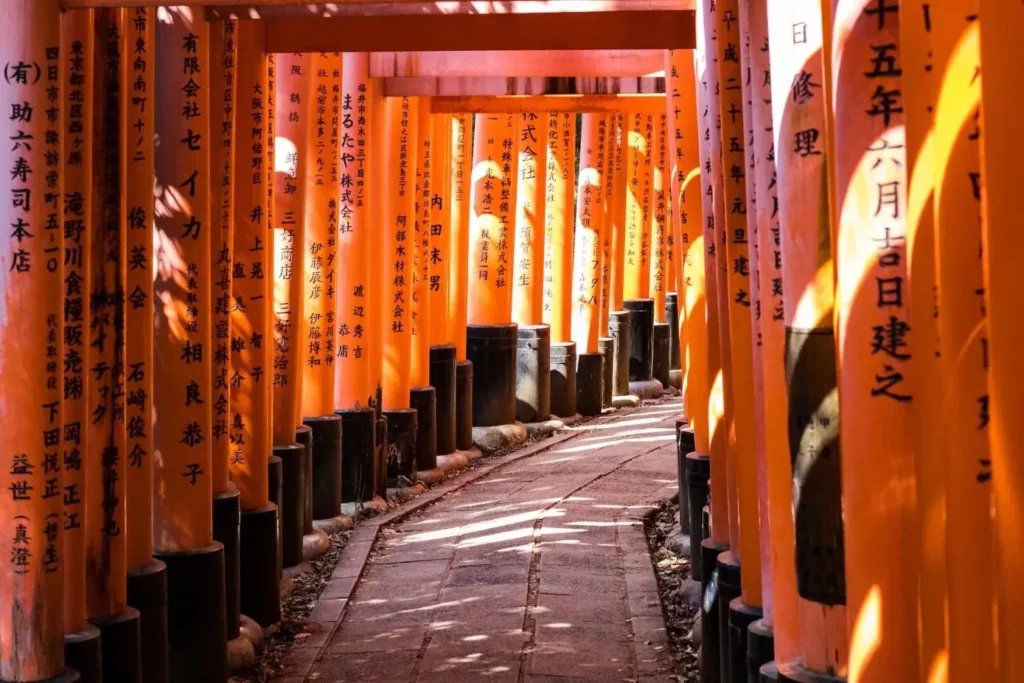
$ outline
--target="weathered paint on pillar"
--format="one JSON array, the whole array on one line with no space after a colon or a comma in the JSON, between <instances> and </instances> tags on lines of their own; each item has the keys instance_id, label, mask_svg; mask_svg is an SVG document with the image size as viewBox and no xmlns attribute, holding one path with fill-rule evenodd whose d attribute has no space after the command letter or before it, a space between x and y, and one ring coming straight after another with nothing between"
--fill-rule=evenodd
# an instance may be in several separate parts
<instances>
[{"instance_id":1,"label":"weathered paint on pillar","mask_svg":"<svg viewBox=\"0 0 1024 683\"><path fill-rule=\"evenodd\" d=\"M375 226L384 226L387 193L386 164L387 153L385 143L387 132L385 125L386 115L386 99L382 93L383 88L380 79L368 79L366 114L373 122L368 131L367 149L374 162L368 166L369 183L366 189L366 198L369 208L368 218L374 228L370 230L370 241L366 296L371 298L366 302L367 324L373 331L372 343L364 344L368 365L368 382L372 392L372 404L379 416L382 405L384 362L384 345L385 321L390 312L383 306L369 305L373 296L383 297L387 291L390 270L379 256L384 250L384 229Z\"/></svg>"},{"instance_id":2,"label":"weathered paint on pillar","mask_svg":"<svg viewBox=\"0 0 1024 683\"><path fill-rule=\"evenodd\" d=\"M614 166L610 186L615 189L610 208L611 216L610 220L611 230L610 310L621 310L623 305L625 272L626 230L626 212L629 176L627 172L628 154L628 130L629 120L627 115L620 113L614 115L614 126L613 155Z\"/></svg>"},{"instance_id":3,"label":"weathered paint on pillar","mask_svg":"<svg viewBox=\"0 0 1024 683\"><path fill-rule=\"evenodd\" d=\"M728 360L728 321L722 324L719 301L719 282L722 269L719 263L719 231L715 226L721 224L722 200L720 166L721 139L718 97L718 73L717 60L710 51L714 49L710 36L710 23L714 16L711 8L703 2L697 16L697 48L694 53L694 64L697 86L699 113L698 118L701 164L703 230L708 351L707 355L708 439L706 452L711 455L711 489L726 493L711 497L711 538L718 543L728 543L734 539L734 526L730 521L726 460L729 420L725 410L725 367L722 360Z\"/></svg>"},{"instance_id":4,"label":"weathered paint on pillar","mask_svg":"<svg viewBox=\"0 0 1024 683\"><path fill-rule=\"evenodd\" d=\"M603 224L600 249L601 253L600 313L598 327L600 337L609 337L609 315L611 303L612 243L613 221L616 192L614 183L617 139L618 135L617 114L606 116L606 126L603 177Z\"/></svg>"},{"instance_id":5,"label":"weathered paint on pillar","mask_svg":"<svg viewBox=\"0 0 1024 683\"><path fill-rule=\"evenodd\" d=\"M833 327L834 275L826 134L828 97L822 51L822 14L819 0L784 3L772 0L768 6L773 91L772 102L781 239L773 248L781 252L785 337L783 341L788 402L777 407L788 432L779 438L786 451L785 461L777 460L786 478L786 488L800 494L780 519L778 543L773 535L773 561L781 562L779 571L795 572L798 600L799 653L803 665L814 672L843 674L846 670L847 650L845 594L838 439L839 428ZM797 35L792 34L794 21L800 26ZM809 474L815 471L822 473L812 480ZM792 530L786 536L786 518Z\"/></svg>"},{"instance_id":6,"label":"weathered paint on pillar","mask_svg":"<svg viewBox=\"0 0 1024 683\"><path fill-rule=\"evenodd\" d=\"M417 98L418 111L416 120L417 134L414 194L414 225L409 252L412 267L410 272L412 283L411 289L410 340L411 354L410 375L412 388L429 386L430 353L429 322L431 315L429 292L430 201L432 189L432 179L434 163L431 134L430 98Z\"/></svg>"},{"instance_id":7,"label":"weathered paint on pillar","mask_svg":"<svg viewBox=\"0 0 1024 683\"><path fill-rule=\"evenodd\" d=\"M457 348L457 361L466 360L466 336L469 242L470 184L472 173L472 120L469 114L458 114L451 117L451 135L452 145L450 189L450 250L449 273L450 283L446 309L449 322L448 338Z\"/></svg>"},{"instance_id":8,"label":"weathered paint on pillar","mask_svg":"<svg viewBox=\"0 0 1024 683\"><path fill-rule=\"evenodd\" d=\"M415 214L415 187L418 105L413 98L387 98L385 127L386 163L384 174L386 190L384 216L384 249L381 255L387 280L385 290L386 294L381 303L384 309L383 408L389 410L409 408L411 381L410 369L411 355L411 339L410 335L412 298Z\"/></svg>"},{"instance_id":9,"label":"weathered paint on pillar","mask_svg":"<svg viewBox=\"0 0 1024 683\"><path fill-rule=\"evenodd\" d=\"M230 434L230 313L232 298L232 233L234 222L234 192L235 116L237 97L236 73L236 20L211 22L210 72L211 92L210 98L211 114L221 121L212 131L219 143L210 145L211 177L215 179L210 188L212 280L213 337L212 341L213 385L213 422L211 433L213 488L215 493L223 492L228 488L231 453Z\"/></svg>"},{"instance_id":10,"label":"weathered paint on pillar","mask_svg":"<svg viewBox=\"0 0 1024 683\"><path fill-rule=\"evenodd\" d=\"M571 315L572 339L576 344L577 353L595 353L598 349L598 338L602 335L598 327L600 318L598 297L600 292L601 256L600 244L603 227L603 203L602 176L605 121L601 115L583 113L579 155L580 166L578 184L575 234L574 238L573 303Z\"/></svg>"},{"instance_id":11,"label":"weathered paint on pillar","mask_svg":"<svg viewBox=\"0 0 1024 683\"><path fill-rule=\"evenodd\" d=\"M164 142L156 156L156 248L154 389L156 418L154 430L155 476L154 527L156 548L167 552L203 548L212 544L212 469L210 442L212 422L211 285L212 277L209 190L213 183L209 168L209 101L203 94L209 86L209 23L188 8L161 8L157 14L155 63L156 67L156 136Z\"/></svg>"},{"instance_id":12,"label":"weathered paint on pillar","mask_svg":"<svg viewBox=\"0 0 1024 683\"><path fill-rule=\"evenodd\" d=\"M794 559L792 475L787 427L787 407L783 397L787 395L785 353L784 277L782 265L782 240L776 168L777 155L772 114L773 99L766 0L743 0L741 11L749 28L750 108L756 194L755 214L756 237L752 244L757 250L757 283L759 298L755 315L759 319L758 340L760 344L761 380L763 384L764 457L758 483L766 497L761 508L763 576L766 580L765 619L774 629L776 660L791 661L799 652L799 627Z\"/></svg>"},{"instance_id":13,"label":"weathered paint on pillar","mask_svg":"<svg viewBox=\"0 0 1024 683\"><path fill-rule=\"evenodd\" d=\"M0 48L4 79L0 86L0 126L4 139L0 194L6 217L15 227L0 260L0 289L4 294L5 325L0 340L0 381L8 393L0 412L9 459L3 466L2 531L0 535L0 553L6 566L0 574L0 592L4 597L4 609L0 618L0 680L31 681L60 675L64 669L62 612L63 574L61 526L62 510L60 457L62 424L61 395L61 324L63 235L60 224L61 208L62 73L67 63L61 49L59 3L54 0L17 0L5 3L0 16L5 33Z\"/></svg>"},{"instance_id":14,"label":"weathered paint on pillar","mask_svg":"<svg viewBox=\"0 0 1024 683\"><path fill-rule=\"evenodd\" d=\"M229 384L231 388L229 433L231 442L230 475L238 489L242 510L259 510L268 503L268 459L272 449L269 429L272 412L270 386L278 372L272 368L273 348L271 331L273 255L268 213L267 174L269 145L265 123L267 114L268 68L264 54L265 38L263 21L242 20L237 23L235 34L237 50L235 79L239 91L248 95L241 98L236 112L239 132L248 131L235 146L234 167L247 172L237 174L234 183L234 218L232 244L233 264Z\"/></svg>"},{"instance_id":15,"label":"weathered paint on pillar","mask_svg":"<svg viewBox=\"0 0 1024 683\"><path fill-rule=\"evenodd\" d=\"M302 416L300 406L303 352L306 348L301 333L304 310L304 289L305 201L310 110L307 104L312 73L312 54L280 54L273 65L275 75L273 156L272 167L274 172L272 220L273 232L273 324L274 347L272 364L273 422L273 445L289 445L295 442L295 430L301 423Z\"/></svg>"},{"instance_id":16,"label":"weathered paint on pillar","mask_svg":"<svg viewBox=\"0 0 1024 683\"><path fill-rule=\"evenodd\" d=\"M450 278L450 199L451 187L450 178L451 154L450 115L431 115L431 134L435 158L433 162L433 176L429 212L428 293L431 314L428 323L428 338L431 345L451 344L448 334L447 306Z\"/></svg>"},{"instance_id":17,"label":"weathered paint on pillar","mask_svg":"<svg viewBox=\"0 0 1024 683\"><path fill-rule=\"evenodd\" d=\"M747 161L745 155L746 132L742 112L742 72L740 63L738 0L725 0L718 3L716 20L722 130L722 171L724 179L724 226L728 272L728 316L731 351L731 374L735 439L730 451L730 480L735 479L740 546L731 548L741 559L743 565L742 580L743 599L747 604L761 606L761 597L756 453L754 447L755 424L753 402L748 399L754 396L752 346L748 218L745 181ZM725 401L731 400L727 391Z\"/></svg>"},{"instance_id":18,"label":"weathered paint on pillar","mask_svg":"<svg viewBox=\"0 0 1024 683\"><path fill-rule=\"evenodd\" d=\"M906 158L901 86L899 20L894 5L887 11L866 0L832 0L830 20L835 149L833 162L838 213L836 252L840 403L843 507L846 557L874 559L845 564L850 638L850 681L918 680L916 608L917 557L906 549L917 547L916 503L912 486L914 467L907 425L913 390L902 371L911 363L910 335L903 338L909 344L895 356L878 347L876 330L891 328L906 331L911 296L906 280Z\"/></svg>"},{"instance_id":19,"label":"weathered paint on pillar","mask_svg":"<svg viewBox=\"0 0 1024 683\"><path fill-rule=\"evenodd\" d=\"M304 268L304 307L299 340L302 369L301 416L319 416L332 415L334 411L335 367L335 313L339 180L339 143L344 134L339 130L340 98L342 59L340 53L317 53L312 56L309 94L306 101L307 119L307 137L305 215L306 230L303 248ZM347 145L355 139L350 135L345 140Z\"/></svg>"},{"instance_id":20,"label":"weathered paint on pillar","mask_svg":"<svg viewBox=\"0 0 1024 683\"><path fill-rule=\"evenodd\" d=\"M574 114L553 114L549 114L548 153L546 178L545 215L544 301L543 322L551 327L551 343L571 341L572 215L575 172L575 149L576 123Z\"/></svg>"},{"instance_id":21,"label":"weathered paint on pillar","mask_svg":"<svg viewBox=\"0 0 1024 683\"><path fill-rule=\"evenodd\" d=\"M672 208L671 227L674 247L675 279L671 284L679 296L680 338L683 404L697 443L697 453L707 454L707 335L705 307L704 266L704 241L701 233L700 158L697 121L697 92L693 66L693 52L684 50L665 51L666 105L668 116L668 144L669 202Z\"/></svg>"},{"instance_id":22,"label":"weathered paint on pillar","mask_svg":"<svg viewBox=\"0 0 1024 683\"><path fill-rule=\"evenodd\" d=\"M545 229L545 200L548 145L549 115L531 112L518 115L517 147L519 176L516 196L515 247L513 284L512 320L520 325L537 325L543 322L543 296Z\"/></svg>"},{"instance_id":23,"label":"weathered paint on pillar","mask_svg":"<svg viewBox=\"0 0 1024 683\"><path fill-rule=\"evenodd\" d=\"M649 131L653 134L653 115L632 112L627 118L625 223L623 298L627 300L647 297L649 293L650 264L649 257L649 235L647 231L649 223L650 175L653 169L650 142L652 135L648 134L648 117L650 121Z\"/></svg>"},{"instance_id":24,"label":"weathered paint on pillar","mask_svg":"<svg viewBox=\"0 0 1024 683\"><path fill-rule=\"evenodd\" d=\"M981 74L978 40L980 23L977 0L960 0L931 7L931 39L937 85L934 123L935 227L941 375L948 379L940 423L947 427L946 496L951 513L946 517L947 547L956 549L947 555L949 630L949 680L997 680L996 637L993 620L994 591L990 580L994 564L992 554L993 524L991 509L991 466L988 431L989 413L987 338L982 270L981 217L982 175L979 155ZM896 329L886 328L885 348L904 354Z\"/></svg>"},{"instance_id":25,"label":"weathered paint on pillar","mask_svg":"<svg viewBox=\"0 0 1024 683\"><path fill-rule=\"evenodd\" d=\"M929 453L928 457L915 457L916 494L919 526L917 556L920 573L918 591L920 674L927 683L944 683L948 678L948 617L946 569L946 462L950 453L946 430L938 427L949 385L948 377L941 374L941 347L939 338L934 205L935 182L933 120L935 108L935 59L932 46L932 7L929 0L905 0L900 6L901 67L906 77L902 79L902 96L907 128L905 144L908 164L907 231L907 268L911 300L925 304L910 307L908 324L914 333L915 359L907 373L908 383L917 386L926 381L934 390L918 392L910 406L910 436L914 453Z\"/></svg>"},{"instance_id":26,"label":"weathered paint on pillar","mask_svg":"<svg viewBox=\"0 0 1024 683\"><path fill-rule=\"evenodd\" d=\"M1020 406L1024 404L1024 357L1020 352L1020 322L1024 317L1024 303L1020 296L1020 254L1024 252L1024 241L1019 222L1020 208L1019 183L1015 169L1019 167L1022 148L1019 135L1019 115L1014 94L1024 89L1024 73L1010 55L1018 53L1024 20L1024 7L1005 0L980 0L979 10L984 19L980 29L980 51L986 74L981 86L985 105L982 109L982 172L984 176L983 215L984 282L989 342L989 435L991 452L994 511L997 522L995 545L999 643L999 680L1006 683L1024 678L1024 650L1021 646L1021 636L1024 632L1024 596L1019 588L1020 576L1024 575L1024 558L1019 549L1024 546L1024 451L1020 438Z\"/></svg>"},{"instance_id":27,"label":"weathered paint on pillar","mask_svg":"<svg viewBox=\"0 0 1024 683\"><path fill-rule=\"evenodd\" d=\"M369 53L344 53L341 73L341 93L338 153L338 219L335 308L336 334L336 363L334 402L337 409L367 408L376 402L377 383L370 378L380 374L371 372L371 347L379 346L380 328L372 324L369 298L375 290L371 277L372 247L376 241L371 209L373 203L381 201L371 190L372 166L378 162L371 148L372 133L380 124L369 101Z\"/></svg>"},{"instance_id":28,"label":"weathered paint on pillar","mask_svg":"<svg viewBox=\"0 0 1024 683\"><path fill-rule=\"evenodd\" d=\"M90 329L91 260L88 255L93 219L93 109L94 53L93 10L73 10L61 16L61 58L65 83L63 91L65 142L61 171L63 184L62 210L65 254L63 260L63 395L63 466L64 628L66 633L79 632L86 624L86 531L85 520L86 474L91 460L89 446L91 356Z\"/></svg>"},{"instance_id":29,"label":"weathered paint on pillar","mask_svg":"<svg viewBox=\"0 0 1024 683\"><path fill-rule=\"evenodd\" d=\"M654 162L652 168L652 192L650 204L651 235L649 289L650 295L654 300L654 322L665 322L665 294L673 289L669 272L669 252L671 248L671 221L668 197L671 187L668 175L668 127L667 114L655 115L655 123L652 150Z\"/></svg>"}]
</instances>

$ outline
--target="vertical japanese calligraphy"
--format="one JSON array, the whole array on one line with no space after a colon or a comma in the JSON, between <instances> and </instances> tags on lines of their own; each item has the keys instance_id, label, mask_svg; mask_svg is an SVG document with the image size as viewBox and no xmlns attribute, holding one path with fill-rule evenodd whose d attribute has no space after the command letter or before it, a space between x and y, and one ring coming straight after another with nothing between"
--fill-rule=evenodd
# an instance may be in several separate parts
<instances>
[{"instance_id":1,"label":"vertical japanese calligraphy","mask_svg":"<svg viewBox=\"0 0 1024 683\"><path fill-rule=\"evenodd\" d=\"M549 114L548 141L548 154L546 175L544 265L543 322L551 326L551 343L570 341L571 333L572 220L575 173L575 147L576 127L575 114Z\"/></svg>"},{"instance_id":2,"label":"vertical japanese calligraphy","mask_svg":"<svg viewBox=\"0 0 1024 683\"><path fill-rule=\"evenodd\" d=\"M518 124L516 152L519 156L518 166L519 176L516 197L515 241L515 261L513 271L513 289L512 320L521 325L534 325L542 323L545 232L545 198L550 116L543 113L525 112L518 115Z\"/></svg>"},{"instance_id":3,"label":"vertical japanese calligraphy","mask_svg":"<svg viewBox=\"0 0 1024 683\"><path fill-rule=\"evenodd\" d=\"M626 213L628 185L627 163L628 159L628 116L621 113L614 114L613 168L610 186L615 188L610 209L611 263L609 290L610 294L609 310L621 310L624 296L626 236Z\"/></svg>"},{"instance_id":4,"label":"vertical japanese calligraphy","mask_svg":"<svg viewBox=\"0 0 1024 683\"><path fill-rule=\"evenodd\" d=\"M646 115L641 113L631 113L627 115L626 182L625 237L623 256L624 262L623 297L627 299L645 298L649 292L649 263L647 259L645 233L645 188L649 183L648 175L653 167L647 162L650 155L649 141L646 131Z\"/></svg>"},{"instance_id":5,"label":"vertical japanese calligraphy","mask_svg":"<svg viewBox=\"0 0 1024 683\"><path fill-rule=\"evenodd\" d=\"M606 131L604 118L596 114L583 114L580 140L577 213L574 243L572 322L572 340L576 343L577 353L595 353L598 349L598 339L601 335L598 329L601 261L600 241L603 228L603 210L602 170L604 163L603 153Z\"/></svg>"},{"instance_id":6,"label":"vertical japanese calligraphy","mask_svg":"<svg viewBox=\"0 0 1024 683\"><path fill-rule=\"evenodd\" d=\"M410 323L411 363L410 368L411 386L415 388L429 386L430 345L429 334L429 320L431 316L429 293L430 202L432 191L432 176L435 163L432 145L431 132L430 99L419 98L417 104L419 110L416 121L417 128L416 163L414 199L413 240L409 251L412 263L411 276L411 307Z\"/></svg>"},{"instance_id":7,"label":"vertical japanese calligraphy","mask_svg":"<svg viewBox=\"0 0 1024 683\"><path fill-rule=\"evenodd\" d=\"M450 280L447 310L449 325L449 337L456 346L458 362L466 360L466 333L470 230L469 224L470 206L470 194L472 171L472 120L468 114L457 114L450 118L451 131L450 214L450 259L448 272Z\"/></svg>"},{"instance_id":8,"label":"vertical japanese calligraphy","mask_svg":"<svg viewBox=\"0 0 1024 683\"><path fill-rule=\"evenodd\" d=\"M665 322L665 296L671 287L668 276L670 241L670 232L667 177L667 114L655 115L655 122L651 150L653 161L650 206L650 249L649 294L654 300L654 322Z\"/></svg>"},{"instance_id":9,"label":"vertical japanese calligraphy","mask_svg":"<svg viewBox=\"0 0 1024 683\"><path fill-rule=\"evenodd\" d=\"M430 346L452 343L448 333L447 300L449 291L451 247L450 240L450 184L451 151L450 117L438 114L430 117L433 158L429 213L428 260L427 269L429 281L427 294L430 299L430 314L428 324L428 335Z\"/></svg>"}]
</instances>

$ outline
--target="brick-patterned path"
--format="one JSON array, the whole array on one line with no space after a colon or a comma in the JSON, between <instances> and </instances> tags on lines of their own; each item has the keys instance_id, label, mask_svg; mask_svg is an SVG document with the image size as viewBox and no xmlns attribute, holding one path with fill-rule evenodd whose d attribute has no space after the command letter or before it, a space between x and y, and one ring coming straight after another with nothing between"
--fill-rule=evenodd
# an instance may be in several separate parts
<instances>
[{"instance_id":1,"label":"brick-patterned path","mask_svg":"<svg viewBox=\"0 0 1024 683\"><path fill-rule=\"evenodd\" d=\"M556 437L530 455L516 458L437 498L436 502L398 522L361 533L358 527L311 619L311 635L293 655L284 681L444 681L668 681L671 665L655 578L644 536L642 516L676 492L674 425L679 402L672 401L593 422L567 436Z\"/></svg>"}]
</instances>

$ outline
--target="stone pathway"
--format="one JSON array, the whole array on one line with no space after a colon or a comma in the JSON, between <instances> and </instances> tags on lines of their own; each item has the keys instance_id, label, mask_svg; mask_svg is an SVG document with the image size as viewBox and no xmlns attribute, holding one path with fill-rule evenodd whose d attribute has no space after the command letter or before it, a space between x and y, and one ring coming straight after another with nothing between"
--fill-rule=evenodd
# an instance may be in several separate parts
<instances>
[{"instance_id":1,"label":"stone pathway","mask_svg":"<svg viewBox=\"0 0 1024 683\"><path fill-rule=\"evenodd\" d=\"M677 492L674 421L678 414L678 400L592 421L569 435L559 435L522 456L514 454L466 483L453 482L435 493L436 500L397 522L358 527L310 619L310 634L286 661L285 683L320 681L563 681L670 681L671 662L657 586L644 535L642 516Z\"/></svg>"}]
</instances>

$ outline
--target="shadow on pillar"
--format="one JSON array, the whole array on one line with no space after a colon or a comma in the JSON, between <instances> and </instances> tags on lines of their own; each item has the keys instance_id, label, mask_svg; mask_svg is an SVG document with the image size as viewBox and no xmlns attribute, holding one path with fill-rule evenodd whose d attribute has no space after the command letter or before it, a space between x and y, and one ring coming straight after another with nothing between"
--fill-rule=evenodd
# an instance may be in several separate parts
<instances>
[{"instance_id":1,"label":"shadow on pillar","mask_svg":"<svg viewBox=\"0 0 1024 683\"><path fill-rule=\"evenodd\" d=\"M719 608L718 621L718 641L721 679L724 683L732 683L731 675L733 670L732 661L733 654L731 631L731 608L732 602L741 596L741 571L738 557L730 550L719 555L717 559L718 591L718 604Z\"/></svg>"},{"instance_id":2,"label":"shadow on pillar","mask_svg":"<svg viewBox=\"0 0 1024 683\"><path fill-rule=\"evenodd\" d=\"M613 396L623 396L629 394L629 361L631 352L629 331L632 314L627 310L609 312L609 327L608 334L615 340L615 352L613 356L612 371L614 379L613 390Z\"/></svg>"},{"instance_id":3,"label":"shadow on pillar","mask_svg":"<svg viewBox=\"0 0 1024 683\"><path fill-rule=\"evenodd\" d=\"M313 505L313 516L315 520L336 518L340 515L342 482L341 457L342 444L341 419L336 414L327 416L309 417L303 419L304 424L312 429L312 456L313 484L312 489Z\"/></svg>"},{"instance_id":4,"label":"shadow on pillar","mask_svg":"<svg viewBox=\"0 0 1024 683\"><path fill-rule=\"evenodd\" d=\"M751 625L763 616L762 608L747 604L741 597L732 600L729 606L729 659L730 665L729 682L746 683L748 674L748 652L749 630ZM754 671L758 671L759 666Z\"/></svg>"},{"instance_id":5,"label":"shadow on pillar","mask_svg":"<svg viewBox=\"0 0 1024 683\"><path fill-rule=\"evenodd\" d=\"M224 546L217 541L208 547L182 551L156 552L155 556L166 564L168 593L168 632L170 680L191 683L223 683L228 679L226 606L225 599L225 563Z\"/></svg>"},{"instance_id":6,"label":"shadow on pillar","mask_svg":"<svg viewBox=\"0 0 1024 683\"><path fill-rule=\"evenodd\" d=\"M629 382L635 382L649 381L653 378L653 356L654 352L653 337L653 311L654 303L653 299L635 299L624 301L624 307L631 312L629 323L630 354L629 359Z\"/></svg>"},{"instance_id":7,"label":"shadow on pillar","mask_svg":"<svg viewBox=\"0 0 1024 683\"><path fill-rule=\"evenodd\" d=\"M341 479L342 485L341 500L342 504L367 502L374 497L374 488L375 461L377 449L377 419L375 411L371 408L359 409L337 410L336 413L341 419L342 449L342 472Z\"/></svg>"},{"instance_id":8,"label":"shadow on pillar","mask_svg":"<svg viewBox=\"0 0 1024 683\"><path fill-rule=\"evenodd\" d=\"M719 683L723 680L721 672L720 623L720 584L717 565L719 555L728 551L728 545L707 538L700 546L702 599L701 604L701 653L700 662L702 683Z\"/></svg>"},{"instance_id":9,"label":"shadow on pillar","mask_svg":"<svg viewBox=\"0 0 1024 683\"><path fill-rule=\"evenodd\" d=\"M282 565L288 568L303 562L303 542L305 534L305 510L307 503L307 494L306 449L301 443L273 447L273 458L279 459L280 465L270 465L271 475L279 467L278 486L271 479L270 488L270 501L277 504L280 523L280 544Z\"/></svg>"},{"instance_id":10,"label":"shadow on pillar","mask_svg":"<svg viewBox=\"0 0 1024 683\"><path fill-rule=\"evenodd\" d=\"M456 347L450 344L432 346L430 350L430 385L434 387L436 394L436 407L435 416L436 450L438 455L448 455L457 450L456 427L457 429Z\"/></svg>"},{"instance_id":11,"label":"shadow on pillar","mask_svg":"<svg viewBox=\"0 0 1024 683\"><path fill-rule=\"evenodd\" d=\"M373 494L386 500L387 492L388 470L389 429L387 416L383 413L377 414L375 423L376 431L375 452L373 474Z\"/></svg>"},{"instance_id":12,"label":"shadow on pillar","mask_svg":"<svg viewBox=\"0 0 1024 683\"><path fill-rule=\"evenodd\" d=\"M516 358L516 408L515 419L524 423L538 423L548 421L551 415L551 352L550 329L549 325L523 325L518 328L518 334Z\"/></svg>"},{"instance_id":13,"label":"shadow on pillar","mask_svg":"<svg viewBox=\"0 0 1024 683\"><path fill-rule=\"evenodd\" d=\"M456 364L456 450L469 450L473 448L473 394L474 372L473 363L467 359Z\"/></svg>"},{"instance_id":14,"label":"shadow on pillar","mask_svg":"<svg viewBox=\"0 0 1024 683\"><path fill-rule=\"evenodd\" d=\"M412 409L383 410L387 426L387 438L386 483L388 487L401 487L408 486L415 482L416 466L416 443L418 427L417 420L417 411Z\"/></svg>"},{"instance_id":15,"label":"shadow on pillar","mask_svg":"<svg viewBox=\"0 0 1024 683\"><path fill-rule=\"evenodd\" d=\"M749 625L747 636L746 671L744 681L758 683L761 668L774 659L774 635L773 628L760 618Z\"/></svg>"},{"instance_id":16,"label":"shadow on pillar","mask_svg":"<svg viewBox=\"0 0 1024 683\"><path fill-rule=\"evenodd\" d=\"M515 421L516 407L516 357L518 326L514 323L499 325L467 325L467 359L473 363L472 402L472 426L482 427L511 424Z\"/></svg>"},{"instance_id":17,"label":"shadow on pillar","mask_svg":"<svg viewBox=\"0 0 1024 683\"><path fill-rule=\"evenodd\" d=\"M604 357L601 351L578 354L577 359L576 384L576 410L583 416L592 417L601 415L604 390Z\"/></svg>"},{"instance_id":18,"label":"shadow on pillar","mask_svg":"<svg viewBox=\"0 0 1024 683\"><path fill-rule=\"evenodd\" d=\"M413 388L410 393L410 405L417 413L415 471L425 471L435 469L437 464L436 413L436 390L431 386Z\"/></svg>"},{"instance_id":19,"label":"shadow on pillar","mask_svg":"<svg viewBox=\"0 0 1024 683\"><path fill-rule=\"evenodd\" d=\"M559 417L568 418L577 414L577 351L575 342L555 342L551 344L550 377L550 409L552 414Z\"/></svg>"},{"instance_id":20,"label":"shadow on pillar","mask_svg":"<svg viewBox=\"0 0 1024 683\"><path fill-rule=\"evenodd\" d=\"M688 535L691 529L690 520L689 489L687 475L687 456L695 450L695 441L694 434L685 417L679 415L675 422L675 428L677 459L677 472L679 492L679 517L681 532ZM693 569L693 576L699 575L699 567ZM691 549L698 546L692 543L691 537Z\"/></svg>"},{"instance_id":21,"label":"shadow on pillar","mask_svg":"<svg viewBox=\"0 0 1024 683\"><path fill-rule=\"evenodd\" d=\"M654 323L653 332L652 377L666 387L670 387L670 360L671 326L667 323Z\"/></svg>"},{"instance_id":22,"label":"shadow on pillar","mask_svg":"<svg viewBox=\"0 0 1024 683\"><path fill-rule=\"evenodd\" d=\"M281 563L278 506L271 502L260 508L241 511L240 540L240 566L245 568L240 577L240 605L242 613L251 618L264 628L279 622L281 617L280 601Z\"/></svg>"},{"instance_id":23,"label":"shadow on pillar","mask_svg":"<svg viewBox=\"0 0 1024 683\"><path fill-rule=\"evenodd\" d=\"M239 588L240 500L239 494L233 483L229 483L226 491L214 495L213 506L213 538L222 546L222 561L224 569L224 591L226 628L227 640L233 640L239 636L240 595Z\"/></svg>"},{"instance_id":24,"label":"shadow on pillar","mask_svg":"<svg viewBox=\"0 0 1024 683\"><path fill-rule=\"evenodd\" d=\"M678 296L676 292L671 292L666 294L665 308L665 321L670 327L670 370L681 370L681 349L679 333L680 327L680 322L678 300Z\"/></svg>"},{"instance_id":25,"label":"shadow on pillar","mask_svg":"<svg viewBox=\"0 0 1024 683\"><path fill-rule=\"evenodd\" d=\"M598 341L598 348L603 357L603 379L602 408L608 408L612 407L615 381L614 370L615 340L611 337L600 337Z\"/></svg>"},{"instance_id":26,"label":"shadow on pillar","mask_svg":"<svg viewBox=\"0 0 1024 683\"><path fill-rule=\"evenodd\" d=\"M140 612L140 628L143 680L147 683L165 683L169 682L167 631L167 587L166 566L163 562L155 561L143 567L128 570L127 589L128 604Z\"/></svg>"},{"instance_id":27,"label":"shadow on pillar","mask_svg":"<svg viewBox=\"0 0 1024 683\"><path fill-rule=\"evenodd\" d=\"M101 634L100 638L102 678L103 683L140 683L143 679L140 624L140 613L133 607L129 607L121 613L108 618L90 619L91 623L98 628Z\"/></svg>"}]
</instances>

